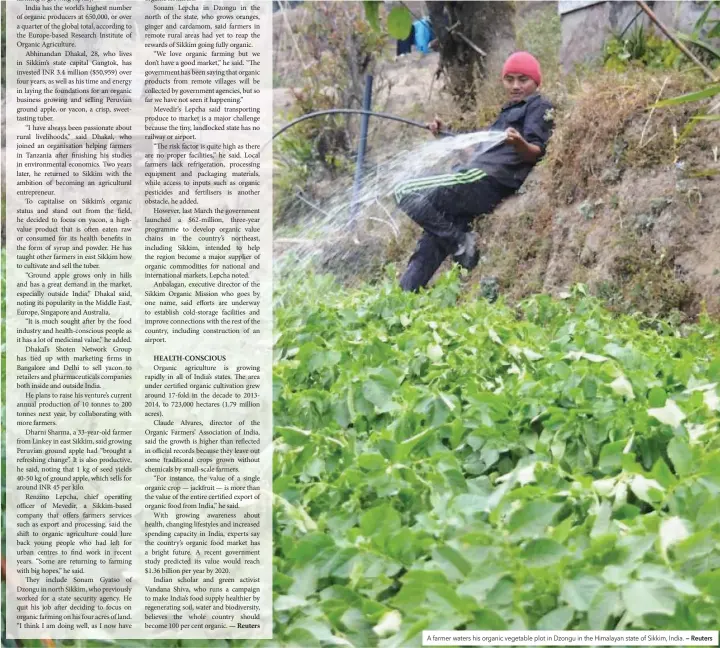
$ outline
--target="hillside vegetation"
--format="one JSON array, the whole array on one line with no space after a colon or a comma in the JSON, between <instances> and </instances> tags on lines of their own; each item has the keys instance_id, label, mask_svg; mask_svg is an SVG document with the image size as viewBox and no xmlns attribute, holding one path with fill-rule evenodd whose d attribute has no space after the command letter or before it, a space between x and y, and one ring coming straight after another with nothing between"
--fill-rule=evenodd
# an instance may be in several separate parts
<instances>
[{"instance_id":1,"label":"hillside vegetation","mask_svg":"<svg viewBox=\"0 0 720 648\"><path fill-rule=\"evenodd\" d=\"M278 296L274 400L276 435L275 475L276 629L279 645L317 646L346 641L355 646L418 646L424 629L710 629L718 626L720 605L720 355L717 344L720 327L707 320L679 332L648 319L612 316L580 285L562 300L536 295L513 308L480 300L462 301L459 278L453 273L442 277L431 291L416 296L400 292L391 276L380 285L347 291L327 278L305 277Z\"/></svg>"},{"instance_id":2,"label":"hillside vegetation","mask_svg":"<svg viewBox=\"0 0 720 648\"><path fill-rule=\"evenodd\" d=\"M492 215L475 223L483 254L480 265L463 285L471 295L484 291L486 283L512 301L540 292L557 295L582 281L614 311L672 318L676 321L694 320L703 311L720 316L720 266L715 251L720 248L719 121L692 121L697 115L717 111L717 97L672 107L654 108L655 102L705 87L706 80L670 42L646 30L633 30L608 42L605 64L567 76L559 73L560 22L553 3L518 3L517 46L536 53L542 64L544 81L541 89L556 105L556 127L546 158L531 175L518 196L506 200ZM455 130L485 129L504 100L495 79L478 80L475 109L461 113L442 90L442 80L433 79L436 56L415 54L393 63L389 44L376 54L375 75L385 80L374 107L425 122L438 115ZM296 198L298 189L321 210L327 197L352 182L356 122L342 127L348 149L338 153L332 171L318 167L313 141L333 130L326 122L288 136L279 149L278 189L278 232L301 215L320 213ZM349 283L380 278L387 262L405 265L420 230L388 200L381 209L370 210L364 231L327 245L315 269L329 272ZM429 137L418 130L372 119L368 174L392 150L409 150ZM299 38L313 13L295 14ZM292 152L300 151L297 165L288 165ZM391 226L381 225L391 214ZM299 107L290 101L290 114Z\"/></svg>"}]
</instances>

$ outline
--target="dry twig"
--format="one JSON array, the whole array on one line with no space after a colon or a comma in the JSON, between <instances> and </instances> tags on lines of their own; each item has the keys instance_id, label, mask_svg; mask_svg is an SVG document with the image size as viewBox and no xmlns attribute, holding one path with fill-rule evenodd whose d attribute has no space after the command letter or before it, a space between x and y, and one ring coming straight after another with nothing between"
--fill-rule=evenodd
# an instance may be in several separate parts
<instances>
[{"instance_id":1,"label":"dry twig","mask_svg":"<svg viewBox=\"0 0 720 648\"><path fill-rule=\"evenodd\" d=\"M639 148L643 148L644 144L644 139L646 130L655 111L657 103L661 96L670 77L665 77L663 83L650 112L642 130L639 144Z\"/></svg>"}]
</instances>

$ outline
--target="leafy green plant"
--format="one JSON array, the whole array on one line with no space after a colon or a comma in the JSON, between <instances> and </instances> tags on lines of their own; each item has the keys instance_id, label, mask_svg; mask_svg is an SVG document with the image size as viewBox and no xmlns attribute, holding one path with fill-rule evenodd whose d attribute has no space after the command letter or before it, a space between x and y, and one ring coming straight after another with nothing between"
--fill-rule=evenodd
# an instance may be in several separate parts
<instances>
[{"instance_id":1,"label":"leafy green plant","mask_svg":"<svg viewBox=\"0 0 720 648\"><path fill-rule=\"evenodd\" d=\"M536 295L512 310L499 301L458 302L460 286L456 272L443 276L431 291L409 295L398 290L392 268L384 284L348 292L325 277L306 276L281 285L277 295L274 384L275 460L275 632L279 645L418 646L423 629L701 629L717 627L720 611L720 358L716 343L720 328L705 318L679 335L675 327L637 318L612 316L579 285L563 301Z\"/></svg>"},{"instance_id":2,"label":"leafy green plant","mask_svg":"<svg viewBox=\"0 0 720 648\"><path fill-rule=\"evenodd\" d=\"M679 69L688 62L681 51L670 41L657 35L640 24L624 37L618 35L614 36L607 41L604 48L604 65L606 69L622 72L626 71L630 65L646 67L650 69Z\"/></svg>"},{"instance_id":3,"label":"leafy green plant","mask_svg":"<svg viewBox=\"0 0 720 648\"><path fill-rule=\"evenodd\" d=\"M710 19L711 12L720 8L720 0L711 0L706 3L706 8L696 22L693 31L690 35L679 33L678 37L690 44L695 46L711 56L714 60L720 60L720 50L710 40L720 38L720 19ZM703 38L703 31L707 32Z\"/></svg>"},{"instance_id":4,"label":"leafy green plant","mask_svg":"<svg viewBox=\"0 0 720 648\"><path fill-rule=\"evenodd\" d=\"M391 37L402 40L408 37L411 31L412 25L412 16L408 8L404 6L396 6L391 9L387 16L386 24L388 33ZM379 0L363 0L363 4L366 18L368 22L375 31L380 31L380 8L383 3Z\"/></svg>"},{"instance_id":5,"label":"leafy green plant","mask_svg":"<svg viewBox=\"0 0 720 648\"><path fill-rule=\"evenodd\" d=\"M710 43L710 39L720 37L720 19L709 19L712 11L720 8L720 0L712 0L707 3L706 8L697 21L691 35L678 34L680 38L698 47L711 56L716 62L720 60L720 51ZM716 73L715 80L700 90L657 102L654 107L664 107L706 100L720 94L720 84ZM684 139L692 130L697 121L715 121L720 120L720 115L717 111L720 107L720 102L715 102L697 114L679 136L678 141ZM709 27L705 39L700 37L707 24Z\"/></svg>"},{"instance_id":6,"label":"leafy green plant","mask_svg":"<svg viewBox=\"0 0 720 648\"><path fill-rule=\"evenodd\" d=\"M674 106L689 103L699 102L713 98L720 94L720 83L711 83L703 89L656 102L654 107L658 108ZM720 102L716 102L707 107L698 111L689 121L687 125L678 136L675 143L677 145L683 141L690 134L697 123L704 121L716 121L720 120L720 115L717 111L720 106Z\"/></svg>"},{"instance_id":7,"label":"leafy green plant","mask_svg":"<svg viewBox=\"0 0 720 648\"><path fill-rule=\"evenodd\" d=\"M656 107L664 107L699 101L710 98L720 94L720 83L712 83L703 89L682 95L657 102Z\"/></svg>"}]
</instances>

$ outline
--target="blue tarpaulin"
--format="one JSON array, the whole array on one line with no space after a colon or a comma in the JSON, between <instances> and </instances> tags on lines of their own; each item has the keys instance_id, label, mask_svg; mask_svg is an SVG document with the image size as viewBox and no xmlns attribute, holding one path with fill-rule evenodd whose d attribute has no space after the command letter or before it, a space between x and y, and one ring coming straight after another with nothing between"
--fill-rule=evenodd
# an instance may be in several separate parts
<instances>
[{"instance_id":1,"label":"blue tarpaulin","mask_svg":"<svg viewBox=\"0 0 720 648\"><path fill-rule=\"evenodd\" d=\"M415 37L415 45L416 49L424 53L428 53L430 51L429 44L434 38L434 34L430 22L426 17L424 19L415 21L413 24Z\"/></svg>"}]
</instances>

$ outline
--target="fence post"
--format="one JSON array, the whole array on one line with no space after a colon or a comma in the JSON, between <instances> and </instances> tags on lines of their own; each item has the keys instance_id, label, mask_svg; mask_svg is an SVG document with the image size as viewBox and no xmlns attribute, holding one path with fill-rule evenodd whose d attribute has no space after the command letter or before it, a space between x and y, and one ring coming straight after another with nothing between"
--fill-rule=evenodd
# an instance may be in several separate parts
<instances>
[{"instance_id":1,"label":"fence post","mask_svg":"<svg viewBox=\"0 0 720 648\"><path fill-rule=\"evenodd\" d=\"M364 169L364 161L367 142L367 136L369 117L368 113L361 116L361 130L357 156L355 177L354 180L353 197L351 207L351 221L354 222L358 208L358 200L362 186L362 177ZM370 111L372 104L372 87L373 79L372 75L366 75L363 102L363 110Z\"/></svg>"}]
</instances>

